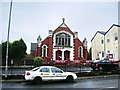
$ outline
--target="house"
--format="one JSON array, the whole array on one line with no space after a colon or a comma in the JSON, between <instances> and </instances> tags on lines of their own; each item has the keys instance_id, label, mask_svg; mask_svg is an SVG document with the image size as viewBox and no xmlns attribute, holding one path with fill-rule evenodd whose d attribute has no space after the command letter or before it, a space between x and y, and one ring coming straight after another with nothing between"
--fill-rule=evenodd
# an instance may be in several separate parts
<instances>
[{"instance_id":1,"label":"house","mask_svg":"<svg viewBox=\"0 0 120 90\"><path fill-rule=\"evenodd\" d=\"M91 41L92 43L92 60L100 59L109 58L111 60L120 60L120 25L113 24L109 29L107 32L101 31L97 31L95 35L94 36Z\"/></svg>"},{"instance_id":2,"label":"house","mask_svg":"<svg viewBox=\"0 0 120 90\"><path fill-rule=\"evenodd\" d=\"M31 55L33 55L35 57L39 56L43 58L45 63L48 63L52 61L50 60L68 60L72 61L77 60L86 60L88 56L87 47L87 39L85 38L82 43L78 37L78 32L72 32L69 27L65 24L65 20L63 17L63 21L61 25L56 29L54 31L50 30L49 31L49 35L42 41L40 34L39 37L37 39L37 43L35 44L36 43L31 43Z\"/></svg>"}]
</instances>

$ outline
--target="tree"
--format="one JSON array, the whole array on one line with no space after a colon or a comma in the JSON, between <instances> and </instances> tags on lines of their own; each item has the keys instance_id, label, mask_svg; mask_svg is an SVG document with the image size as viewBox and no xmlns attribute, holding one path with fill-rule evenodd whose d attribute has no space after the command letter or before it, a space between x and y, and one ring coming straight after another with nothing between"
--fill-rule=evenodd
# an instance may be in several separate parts
<instances>
[{"instance_id":1,"label":"tree","mask_svg":"<svg viewBox=\"0 0 120 90\"><path fill-rule=\"evenodd\" d=\"M88 54L88 60L92 60L92 48L90 48Z\"/></svg>"},{"instance_id":2,"label":"tree","mask_svg":"<svg viewBox=\"0 0 120 90\"><path fill-rule=\"evenodd\" d=\"M6 60L6 50L7 46L7 42L8 41L2 43L2 60ZM9 41L8 53L8 60L11 60L12 56L11 58L11 43Z\"/></svg>"},{"instance_id":3,"label":"tree","mask_svg":"<svg viewBox=\"0 0 120 90\"><path fill-rule=\"evenodd\" d=\"M19 39L21 40L17 40L12 43L11 48L12 58L15 59L20 60L26 56L26 53L27 47L23 40L24 39Z\"/></svg>"},{"instance_id":4,"label":"tree","mask_svg":"<svg viewBox=\"0 0 120 90\"><path fill-rule=\"evenodd\" d=\"M43 58L41 57L36 57L32 60L34 60L35 66L40 66L42 64Z\"/></svg>"},{"instance_id":5,"label":"tree","mask_svg":"<svg viewBox=\"0 0 120 90\"><path fill-rule=\"evenodd\" d=\"M29 54L28 54L22 59L27 60L33 60L33 56Z\"/></svg>"}]
</instances>

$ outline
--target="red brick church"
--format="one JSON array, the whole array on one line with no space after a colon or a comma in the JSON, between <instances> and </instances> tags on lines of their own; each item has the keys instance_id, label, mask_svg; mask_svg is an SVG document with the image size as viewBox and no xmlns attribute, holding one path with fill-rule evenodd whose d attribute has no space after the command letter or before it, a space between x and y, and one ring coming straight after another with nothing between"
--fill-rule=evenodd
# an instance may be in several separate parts
<instances>
[{"instance_id":1,"label":"red brick church","mask_svg":"<svg viewBox=\"0 0 120 90\"><path fill-rule=\"evenodd\" d=\"M87 47L87 42L86 38L81 42L78 37L78 32L72 32L69 28L65 23L65 19L63 17L63 23L55 30L54 31L50 30L49 29L49 34L42 42L42 40L40 36L37 39L37 43L31 43L31 55L33 55L35 57L39 56L43 58L44 60L44 62L48 63L52 61L53 60L68 60L72 61L77 60L86 60L88 56Z\"/></svg>"}]
</instances>

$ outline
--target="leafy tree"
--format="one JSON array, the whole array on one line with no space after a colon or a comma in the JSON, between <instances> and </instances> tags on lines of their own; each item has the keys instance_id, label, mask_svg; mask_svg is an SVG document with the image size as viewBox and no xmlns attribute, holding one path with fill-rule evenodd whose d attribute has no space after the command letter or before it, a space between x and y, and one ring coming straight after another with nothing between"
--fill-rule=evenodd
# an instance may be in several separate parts
<instances>
[{"instance_id":1,"label":"leafy tree","mask_svg":"<svg viewBox=\"0 0 120 90\"><path fill-rule=\"evenodd\" d=\"M32 60L34 60L35 66L40 66L42 64L43 58L41 57L36 57Z\"/></svg>"},{"instance_id":2,"label":"leafy tree","mask_svg":"<svg viewBox=\"0 0 120 90\"><path fill-rule=\"evenodd\" d=\"M6 50L7 46L7 42L8 41L2 43L2 60L6 60ZM8 60L11 60L12 56L11 58L11 43L9 41L8 53Z\"/></svg>"},{"instance_id":3,"label":"leafy tree","mask_svg":"<svg viewBox=\"0 0 120 90\"><path fill-rule=\"evenodd\" d=\"M21 38L20 40L14 41L11 46L11 48L12 58L15 59L20 60L25 57L26 53L27 47L23 40Z\"/></svg>"},{"instance_id":4,"label":"leafy tree","mask_svg":"<svg viewBox=\"0 0 120 90\"><path fill-rule=\"evenodd\" d=\"M92 48L90 48L88 54L88 60L92 60Z\"/></svg>"},{"instance_id":5,"label":"leafy tree","mask_svg":"<svg viewBox=\"0 0 120 90\"><path fill-rule=\"evenodd\" d=\"M29 54L28 54L22 59L27 60L33 60L33 56Z\"/></svg>"}]
</instances>

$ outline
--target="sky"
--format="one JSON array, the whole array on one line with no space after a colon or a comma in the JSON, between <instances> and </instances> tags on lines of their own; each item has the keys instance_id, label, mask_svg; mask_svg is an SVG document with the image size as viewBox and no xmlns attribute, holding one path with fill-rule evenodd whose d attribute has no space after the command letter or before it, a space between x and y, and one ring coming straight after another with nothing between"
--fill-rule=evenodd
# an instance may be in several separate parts
<instances>
[{"instance_id":1,"label":"sky","mask_svg":"<svg viewBox=\"0 0 120 90\"><path fill-rule=\"evenodd\" d=\"M61 25L63 17L64 19L65 17L65 22L70 29L74 32L76 31L78 32L78 36L81 41L83 41L84 38L87 38L88 44L88 50L91 46L91 40L97 31L106 31L114 24L118 24L118 0L110 0L105 2L105 1L98 2L94 0L92 2L88 1L90 2L85 1L85 2L72 1L64 2L65 1L57 2L52 1L47 2L37 1L34 2L30 0L23 1L21 2L13 0L13 3L11 21L10 35L9 39L11 43L12 42L21 38L24 40L27 46L27 52L29 55L32 41L34 43L38 42L37 41L37 37L40 35L43 41L48 35L48 31L51 30L53 30L54 31L57 27ZM3 0L0 4L0 21L3 21L1 22L0 23L0 29L3 31L0 31L2 35L0 35L1 43L7 40L8 23L9 17L10 0L7 0L6 2Z\"/></svg>"}]
</instances>

